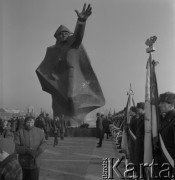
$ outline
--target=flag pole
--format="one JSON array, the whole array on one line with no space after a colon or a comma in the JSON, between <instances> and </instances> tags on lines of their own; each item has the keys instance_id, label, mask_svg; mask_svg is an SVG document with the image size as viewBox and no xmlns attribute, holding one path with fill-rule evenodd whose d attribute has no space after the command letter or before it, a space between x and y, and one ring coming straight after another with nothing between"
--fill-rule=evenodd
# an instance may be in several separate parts
<instances>
[{"instance_id":1,"label":"flag pole","mask_svg":"<svg viewBox=\"0 0 175 180\"><path fill-rule=\"evenodd\" d=\"M148 47L146 50L146 51L149 55L146 68L147 68L146 78L145 93L145 109L144 107L145 113L144 123L145 125L144 144L144 163L146 163L151 164L153 159L153 138L155 134L155 125L157 129L156 105L155 99L157 98L155 96L158 94L157 89L157 82L155 82L155 74L154 70L155 62L152 57L152 53L156 50L154 46L152 45L156 42L157 38L156 36L151 36L153 37L148 38L145 43ZM151 179L152 175L151 176L150 171L147 167L146 172L146 179Z\"/></svg>"}]
</instances>

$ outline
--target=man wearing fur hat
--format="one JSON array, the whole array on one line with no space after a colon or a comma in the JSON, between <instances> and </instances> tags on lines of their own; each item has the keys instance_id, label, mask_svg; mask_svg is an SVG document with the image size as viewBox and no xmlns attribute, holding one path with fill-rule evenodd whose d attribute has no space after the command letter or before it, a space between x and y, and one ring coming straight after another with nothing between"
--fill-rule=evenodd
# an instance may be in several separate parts
<instances>
[{"instance_id":1,"label":"man wearing fur hat","mask_svg":"<svg viewBox=\"0 0 175 180\"><path fill-rule=\"evenodd\" d=\"M160 94L159 101L160 119L160 129L159 127L161 152L158 158L160 167L162 163L169 163L174 171L175 150L175 94L171 92L166 92L162 94ZM164 145L164 149L163 147ZM169 179L171 179L170 177ZM173 173L174 175L174 172Z\"/></svg>"},{"instance_id":2,"label":"man wearing fur hat","mask_svg":"<svg viewBox=\"0 0 175 180\"><path fill-rule=\"evenodd\" d=\"M40 158L40 154L43 153L45 144L45 138L44 131L39 128L35 127L34 126L34 117L30 116L25 118L25 124L24 129L20 129L16 134L15 139L16 147L16 151L19 155L19 161L22 167L23 173L23 180L38 180L39 178Z\"/></svg>"},{"instance_id":3,"label":"man wearing fur hat","mask_svg":"<svg viewBox=\"0 0 175 180\"><path fill-rule=\"evenodd\" d=\"M17 156L15 153L15 144L12 138L4 138L0 139L0 180L22 180L22 169L18 161Z\"/></svg>"}]
</instances>

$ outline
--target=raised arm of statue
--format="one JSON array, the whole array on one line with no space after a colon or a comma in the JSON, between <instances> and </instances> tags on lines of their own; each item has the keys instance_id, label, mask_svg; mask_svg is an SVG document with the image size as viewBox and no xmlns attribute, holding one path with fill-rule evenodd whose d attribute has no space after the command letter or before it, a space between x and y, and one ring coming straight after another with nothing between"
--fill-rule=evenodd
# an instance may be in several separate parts
<instances>
[{"instance_id":1,"label":"raised arm of statue","mask_svg":"<svg viewBox=\"0 0 175 180\"><path fill-rule=\"evenodd\" d=\"M80 14L78 11L79 10L75 10L76 13L78 17L77 23L75 28L74 35L75 40L73 44L72 45L73 48L78 48L80 45L82 41L84 33L86 20L87 20L90 15L91 15L92 11L91 12L92 8L90 4L89 4L86 9L86 3L85 3L81 12Z\"/></svg>"},{"instance_id":2,"label":"raised arm of statue","mask_svg":"<svg viewBox=\"0 0 175 180\"><path fill-rule=\"evenodd\" d=\"M91 9L92 11L92 8L90 4L89 4L87 8L86 7L86 3L85 3L81 13L78 12L78 10L75 10L76 14L77 12L78 20L80 21L84 21L85 22L91 14L92 13Z\"/></svg>"}]
</instances>

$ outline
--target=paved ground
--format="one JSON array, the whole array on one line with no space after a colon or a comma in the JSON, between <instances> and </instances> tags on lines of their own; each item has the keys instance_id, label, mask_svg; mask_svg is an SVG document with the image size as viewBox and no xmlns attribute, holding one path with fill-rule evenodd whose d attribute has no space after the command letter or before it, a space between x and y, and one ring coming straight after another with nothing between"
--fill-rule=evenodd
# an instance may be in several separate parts
<instances>
[{"instance_id":1,"label":"paved ground","mask_svg":"<svg viewBox=\"0 0 175 180\"><path fill-rule=\"evenodd\" d=\"M59 145L53 148L53 138L49 138L47 142L47 147L45 151L42 155L42 164L40 172L40 180L102 180L103 168L102 163L102 159L107 157L110 158L114 158L121 157L116 148L115 143L111 140L103 140L103 148L96 148L98 140L94 137L66 137L65 140L59 140ZM113 179L118 179L116 173L114 173Z\"/></svg>"}]
</instances>

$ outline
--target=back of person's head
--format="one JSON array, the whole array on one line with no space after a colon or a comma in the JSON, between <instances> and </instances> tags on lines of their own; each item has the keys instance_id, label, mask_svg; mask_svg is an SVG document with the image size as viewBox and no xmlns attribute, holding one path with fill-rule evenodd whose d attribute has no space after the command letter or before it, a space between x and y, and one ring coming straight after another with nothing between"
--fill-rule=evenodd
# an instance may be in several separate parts
<instances>
[{"instance_id":1,"label":"back of person's head","mask_svg":"<svg viewBox=\"0 0 175 180\"><path fill-rule=\"evenodd\" d=\"M141 102L137 103L137 109L143 109L144 111L144 107L145 103L144 102Z\"/></svg>"},{"instance_id":2,"label":"back of person's head","mask_svg":"<svg viewBox=\"0 0 175 180\"><path fill-rule=\"evenodd\" d=\"M101 117L104 117L104 112L101 112Z\"/></svg>"},{"instance_id":3,"label":"back of person's head","mask_svg":"<svg viewBox=\"0 0 175 180\"><path fill-rule=\"evenodd\" d=\"M137 113L137 108L134 106L133 105L130 109L130 111L135 112L133 113Z\"/></svg>"},{"instance_id":4,"label":"back of person's head","mask_svg":"<svg viewBox=\"0 0 175 180\"><path fill-rule=\"evenodd\" d=\"M100 115L99 111L97 114L96 112L96 116L100 116Z\"/></svg>"}]
</instances>

